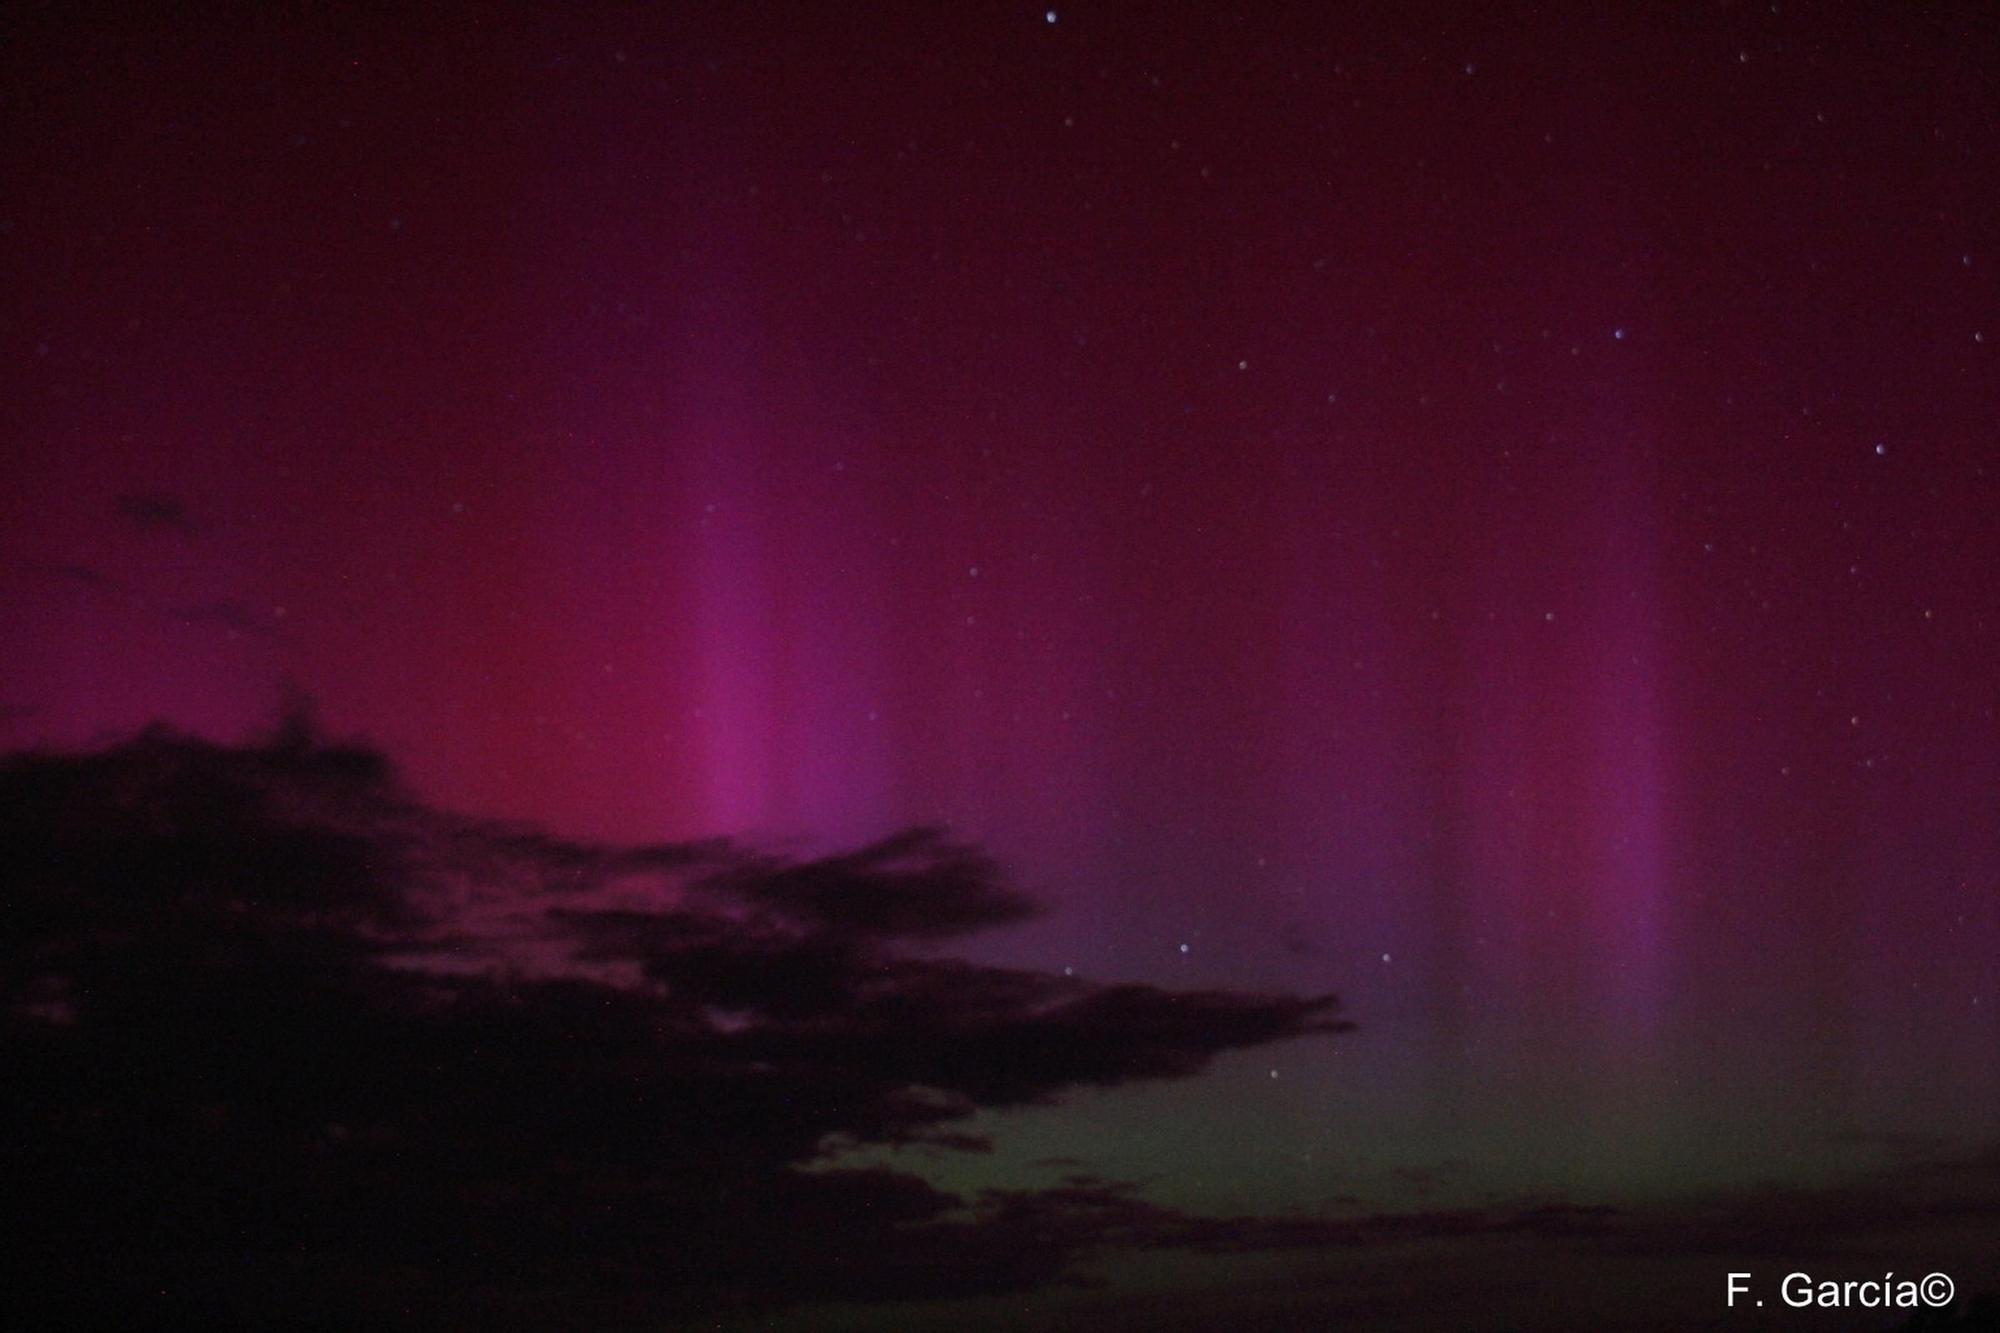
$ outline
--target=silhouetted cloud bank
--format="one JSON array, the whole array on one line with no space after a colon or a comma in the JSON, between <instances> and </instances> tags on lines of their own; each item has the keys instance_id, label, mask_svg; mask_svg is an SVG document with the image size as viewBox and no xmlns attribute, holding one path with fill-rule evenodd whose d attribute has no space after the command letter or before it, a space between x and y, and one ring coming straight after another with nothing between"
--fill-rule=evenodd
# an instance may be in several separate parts
<instances>
[{"instance_id":1,"label":"silhouetted cloud bank","mask_svg":"<svg viewBox=\"0 0 2000 1333\"><path fill-rule=\"evenodd\" d=\"M1333 1000L1107 985L914 953L1033 913L984 856L932 830L916 830L842 856L789 861L723 843L626 847L584 844L437 811L409 796L377 753L327 746L296 725L265 746L221 747L158 731L90 755L16 755L0 767L0 874L5 874L4 1054L13 1090L0 1121L10 1229L33 1277L17 1290L39 1326L200 1322L210 1327L380 1323L588 1326L826 1297L874 1300L1005 1292L1058 1281L1095 1246L1296 1245L1282 1224L1193 1220L1094 1180L965 1200L890 1168L841 1169L829 1159L843 1145L925 1142L978 1151L960 1123L981 1109L1050 1101L1077 1087L1192 1075L1221 1051L1342 1028ZM177 515L135 505L134 521L169 524Z\"/></svg>"}]
</instances>

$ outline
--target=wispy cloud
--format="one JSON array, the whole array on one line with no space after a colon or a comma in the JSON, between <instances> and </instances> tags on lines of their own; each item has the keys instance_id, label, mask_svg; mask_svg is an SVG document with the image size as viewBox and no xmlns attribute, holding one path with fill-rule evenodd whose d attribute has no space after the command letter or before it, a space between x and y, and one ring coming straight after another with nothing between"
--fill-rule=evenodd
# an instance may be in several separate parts
<instances>
[{"instance_id":1,"label":"wispy cloud","mask_svg":"<svg viewBox=\"0 0 2000 1333\"><path fill-rule=\"evenodd\" d=\"M246 602L238 599L224 599L194 604L176 609L173 615L184 623L195 625L214 625L235 633L268 637L276 632L270 616L260 614Z\"/></svg>"},{"instance_id":2,"label":"wispy cloud","mask_svg":"<svg viewBox=\"0 0 2000 1333\"><path fill-rule=\"evenodd\" d=\"M126 523L146 531L194 535L201 531L202 527L181 498L170 493L157 491L138 491L119 494L114 503L114 513Z\"/></svg>"}]
</instances>

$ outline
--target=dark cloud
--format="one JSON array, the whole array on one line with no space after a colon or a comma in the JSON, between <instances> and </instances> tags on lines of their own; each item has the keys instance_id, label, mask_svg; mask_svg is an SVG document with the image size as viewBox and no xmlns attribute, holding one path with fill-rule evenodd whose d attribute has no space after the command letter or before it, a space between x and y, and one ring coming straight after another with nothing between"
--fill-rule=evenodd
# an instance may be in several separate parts
<instances>
[{"instance_id":1,"label":"dark cloud","mask_svg":"<svg viewBox=\"0 0 2000 1333\"><path fill-rule=\"evenodd\" d=\"M1033 903L1001 882L993 863L970 848L951 844L940 830L918 828L851 853L797 865L756 861L724 876L719 886L806 922L820 931L846 935L916 938L945 938L1022 920L1033 914Z\"/></svg>"},{"instance_id":2,"label":"dark cloud","mask_svg":"<svg viewBox=\"0 0 2000 1333\"><path fill-rule=\"evenodd\" d=\"M271 639L278 631L274 618L241 599L226 598L183 604L161 599L125 579L85 564L33 562L27 567L57 583L101 595L102 600L170 618L185 625L218 627L234 635L249 635Z\"/></svg>"},{"instance_id":3,"label":"dark cloud","mask_svg":"<svg viewBox=\"0 0 2000 1333\"><path fill-rule=\"evenodd\" d=\"M1379 1246L1398 1243L1479 1236L1524 1235L1566 1238L1607 1234L1618 1222L1619 1212L1609 1207L1552 1200L1463 1209L1344 1215L1254 1216L1199 1216L1143 1199L1132 1184L1078 1174L1047 1190L990 1192L982 1202L992 1217L1012 1228L1043 1235L1064 1235L1072 1248L1171 1249L1216 1254Z\"/></svg>"},{"instance_id":4,"label":"dark cloud","mask_svg":"<svg viewBox=\"0 0 2000 1333\"><path fill-rule=\"evenodd\" d=\"M119 518L137 528L148 531L194 535L202 528L180 498L169 493L152 491L123 493L116 498L114 509Z\"/></svg>"},{"instance_id":5,"label":"dark cloud","mask_svg":"<svg viewBox=\"0 0 2000 1333\"><path fill-rule=\"evenodd\" d=\"M1882 1235L1935 1228L1940 1232L1981 1233L2000 1241L2000 1148L1979 1153L1922 1157L1909 1155L1889 1170L1835 1184L1816 1186L1767 1186L1717 1193L1634 1212L1605 1238L1615 1248L1630 1254L1683 1256L1693 1253L1755 1257L1832 1260L1870 1255Z\"/></svg>"},{"instance_id":6,"label":"dark cloud","mask_svg":"<svg viewBox=\"0 0 2000 1333\"><path fill-rule=\"evenodd\" d=\"M123 590L124 584L104 572L93 567L75 563L34 563L30 567L54 580L96 590Z\"/></svg>"},{"instance_id":7,"label":"dark cloud","mask_svg":"<svg viewBox=\"0 0 2000 1333\"><path fill-rule=\"evenodd\" d=\"M176 608L173 615L186 624L218 626L234 633L268 637L274 633L273 623L268 616L260 614L243 601L232 599L223 599Z\"/></svg>"},{"instance_id":8,"label":"dark cloud","mask_svg":"<svg viewBox=\"0 0 2000 1333\"><path fill-rule=\"evenodd\" d=\"M1555 1197L1406 1212L1371 1211L1351 1202L1337 1215L1199 1217L1147 1200L1131 1185L1076 1173L1049 1190L990 1192L976 1208L989 1237L1027 1236L1056 1253L1101 1255L1103 1284L1066 1282L1040 1293L1033 1326L1181 1333L1248 1327L1300 1333L1331 1328L1383 1329L1409 1333L1458 1328L1530 1330L1631 1329L1655 1333L1694 1328L1906 1330L1999 1328L2000 1306L1992 1295L1994 1242L2000 1235L2000 1158L1990 1154L1938 1159L1818 1188L1751 1187L1694 1198L1631 1199L1618 1208ZM1782 1275L1802 1271L1835 1280L1945 1272L1957 1279L1958 1295L1950 1310L1796 1311L1775 1298ZM922 1330L1024 1327L1011 1298L953 1305L943 1317L894 1324ZM1724 1275L1749 1271L1767 1307L1722 1311ZM1172 1252L1182 1280L1163 1287L1135 1275L1148 1272L1147 1252Z\"/></svg>"},{"instance_id":9,"label":"dark cloud","mask_svg":"<svg viewBox=\"0 0 2000 1333\"><path fill-rule=\"evenodd\" d=\"M841 1168L844 1146L912 1143L979 1153L991 1145L963 1123L981 1109L1058 1099L1071 1089L1191 1075L1222 1051L1342 1028L1332 1000L1108 985L909 952L1030 913L982 854L927 829L818 861L783 861L719 843L616 848L442 814L404 794L378 754L319 743L302 713L262 746L221 748L157 731L102 753L16 756L0 767L0 862L9 908L0 927L0 1030L13 1088L0 1120L10 1234L29 1237L27 1305L40 1324L290 1326L309 1304L324 1322L580 1327L825 1298L880 1300L1015 1292L1064 1279L1103 1245L1223 1247L1303 1243L1278 1224L1198 1222L1094 1180L965 1200L898 1170Z\"/></svg>"}]
</instances>

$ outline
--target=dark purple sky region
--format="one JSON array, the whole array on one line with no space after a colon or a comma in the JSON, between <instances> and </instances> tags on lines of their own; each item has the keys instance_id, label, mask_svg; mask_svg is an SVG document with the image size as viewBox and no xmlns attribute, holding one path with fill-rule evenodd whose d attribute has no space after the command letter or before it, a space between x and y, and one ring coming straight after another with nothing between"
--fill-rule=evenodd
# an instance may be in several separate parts
<instances>
[{"instance_id":1,"label":"dark purple sky region","mask_svg":"<svg viewBox=\"0 0 2000 1333\"><path fill-rule=\"evenodd\" d=\"M809 856L932 825L983 849L1044 911L958 948L990 967L1193 990L1340 995L1353 1034L1224 1055L1201 1077L992 1115L993 1153L924 1163L938 1181L1019 1186L1056 1156L1178 1207L1264 1214L1359 1198L1376 1210L1553 1194L1588 1204L1774 1180L1803 1188L1880 1166L1912 1142L1977 1153L2000 1136L2000 517L2000 25L1982 4L1671 6L1096 6L447 8L412 17L32 10L5 45L5 461L0 530L0 743L78 748L157 722L237 742L304 694L331 733L377 746L430 805L619 845L722 836Z\"/></svg>"}]
</instances>

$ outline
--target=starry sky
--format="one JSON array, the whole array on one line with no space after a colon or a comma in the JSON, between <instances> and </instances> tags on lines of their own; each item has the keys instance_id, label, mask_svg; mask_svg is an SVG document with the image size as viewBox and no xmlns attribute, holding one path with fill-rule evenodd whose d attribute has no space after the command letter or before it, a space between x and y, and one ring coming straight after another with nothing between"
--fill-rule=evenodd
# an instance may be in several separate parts
<instances>
[{"instance_id":1,"label":"starry sky","mask_svg":"<svg viewBox=\"0 0 2000 1333\"><path fill-rule=\"evenodd\" d=\"M437 7L420 16L29 12L0 57L9 122L0 236L6 475L0 518L0 743L89 746L153 722L229 742L309 696L330 733L377 745L438 806L588 840L734 839L812 854L931 824L982 846L1046 912L965 946L986 963L1163 986L1341 994L1353 1034L1227 1055L1190 1082L1089 1095L995 1119L995 1152L925 1166L941 1181L1013 1179L1060 1155L1189 1208L1411 1207L1527 1193L1620 1200L1769 1179L1801 1185L2000 1138L2000 592L2000 283L2000 27L1980 4L1784 4L1676 6L911 6Z\"/></svg>"}]
</instances>

